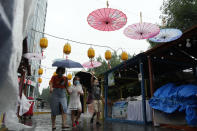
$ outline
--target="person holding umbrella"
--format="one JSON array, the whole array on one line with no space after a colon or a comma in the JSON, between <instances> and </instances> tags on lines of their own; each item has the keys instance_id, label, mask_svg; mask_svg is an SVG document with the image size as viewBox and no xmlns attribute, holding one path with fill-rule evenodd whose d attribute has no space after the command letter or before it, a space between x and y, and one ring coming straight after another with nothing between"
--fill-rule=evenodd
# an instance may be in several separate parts
<instances>
[{"instance_id":1,"label":"person holding umbrella","mask_svg":"<svg viewBox=\"0 0 197 131\"><path fill-rule=\"evenodd\" d=\"M67 103L66 90L68 93L68 79L64 76L63 75L65 72L65 68L61 67L58 67L56 70L57 75L56 75L51 78L50 85L50 93L52 93L51 98L51 111L52 129L55 130L56 128L55 124L56 116L57 115L62 115L62 129L69 128L68 124L67 126L66 123L66 117L67 107Z\"/></svg>"}]
</instances>

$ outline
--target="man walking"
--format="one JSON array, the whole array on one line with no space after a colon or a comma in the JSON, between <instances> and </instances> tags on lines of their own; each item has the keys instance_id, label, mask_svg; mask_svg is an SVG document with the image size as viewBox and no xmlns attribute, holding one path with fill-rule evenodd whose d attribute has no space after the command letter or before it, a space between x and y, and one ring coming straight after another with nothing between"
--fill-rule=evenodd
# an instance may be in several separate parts
<instances>
[{"instance_id":1,"label":"man walking","mask_svg":"<svg viewBox=\"0 0 197 131\"><path fill-rule=\"evenodd\" d=\"M97 117L96 125L97 123L97 125L101 125L99 121L100 116L102 109L102 101L100 100L104 100L103 99L101 95L101 90L99 86L99 82L98 79L94 78L94 73L91 78L91 91L93 102L94 112L92 117L90 123L93 123L95 114Z\"/></svg>"}]
</instances>

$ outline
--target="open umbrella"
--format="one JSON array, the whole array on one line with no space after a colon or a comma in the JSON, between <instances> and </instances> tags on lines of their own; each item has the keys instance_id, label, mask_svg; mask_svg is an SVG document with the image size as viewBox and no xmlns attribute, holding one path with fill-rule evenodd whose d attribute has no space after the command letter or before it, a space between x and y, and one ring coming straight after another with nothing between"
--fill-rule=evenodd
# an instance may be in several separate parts
<instances>
[{"instance_id":1,"label":"open umbrella","mask_svg":"<svg viewBox=\"0 0 197 131\"><path fill-rule=\"evenodd\" d=\"M75 76L78 76L80 79L80 83L87 88L89 88L91 85L91 80L92 74L89 72L79 71L81 72L76 73Z\"/></svg>"},{"instance_id":2,"label":"open umbrella","mask_svg":"<svg viewBox=\"0 0 197 131\"><path fill-rule=\"evenodd\" d=\"M89 68L90 69L98 67L102 65L101 62L93 61L89 61L91 62L87 62L83 64L84 69L85 68Z\"/></svg>"},{"instance_id":3,"label":"open umbrella","mask_svg":"<svg viewBox=\"0 0 197 131\"><path fill-rule=\"evenodd\" d=\"M92 74L89 72L82 71L78 72L74 75L77 76L80 78L80 82L83 86L87 88L88 90L89 91L91 87L91 80ZM94 78L96 78L95 75Z\"/></svg>"},{"instance_id":4,"label":"open umbrella","mask_svg":"<svg viewBox=\"0 0 197 131\"><path fill-rule=\"evenodd\" d=\"M41 60L45 58L46 57L39 53L26 53L23 55L26 59L33 60Z\"/></svg>"},{"instance_id":5,"label":"open umbrella","mask_svg":"<svg viewBox=\"0 0 197 131\"><path fill-rule=\"evenodd\" d=\"M175 29L169 28L167 29L161 29L159 34L158 35L154 37L149 39L151 41L158 43L168 42L173 41L181 37L182 35L182 31L178 29Z\"/></svg>"},{"instance_id":6,"label":"open umbrella","mask_svg":"<svg viewBox=\"0 0 197 131\"><path fill-rule=\"evenodd\" d=\"M157 35L160 31L159 27L153 24L144 22L142 23L137 23L129 26L124 30L124 34L128 37L132 39L138 39L138 40L142 39L146 39L151 38Z\"/></svg>"},{"instance_id":7,"label":"open umbrella","mask_svg":"<svg viewBox=\"0 0 197 131\"><path fill-rule=\"evenodd\" d=\"M63 60L57 60L53 62L52 66L60 67L69 68L83 68L83 67L80 63L67 59Z\"/></svg>"},{"instance_id":8,"label":"open umbrella","mask_svg":"<svg viewBox=\"0 0 197 131\"><path fill-rule=\"evenodd\" d=\"M123 27L127 22L127 18L125 14L123 12L116 9L108 8L109 5L107 1L107 8L104 8L98 9L89 14L89 15L87 19L89 25L94 28L101 31L112 31L117 30Z\"/></svg>"},{"instance_id":9,"label":"open umbrella","mask_svg":"<svg viewBox=\"0 0 197 131\"><path fill-rule=\"evenodd\" d=\"M142 22L142 14L140 11L140 23L133 24L128 26L124 31L124 34L128 37L132 39L138 39L136 40L144 39L148 39L153 37L157 35L158 33L159 35L160 29L157 25L151 24L153 23Z\"/></svg>"}]
</instances>

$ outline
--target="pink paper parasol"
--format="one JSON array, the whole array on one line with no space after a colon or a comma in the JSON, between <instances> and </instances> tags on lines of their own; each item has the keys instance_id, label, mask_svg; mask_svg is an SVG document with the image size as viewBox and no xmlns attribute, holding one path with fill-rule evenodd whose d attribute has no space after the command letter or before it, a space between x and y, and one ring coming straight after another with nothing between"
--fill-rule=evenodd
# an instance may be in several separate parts
<instances>
[{"instance_id":1,"label":"pink paper parasol","mask_svg":"<svg viewBox=\"0 0 197 131\"><path fill-rule=\"evenodd\" d=\"M83 64L84 69L85 68L89 68L89 69L98 67L102 65L101 63L96 61L91 61L93 62L89 61L91 62L87 62Z\"/></svg>"},{"instance_id":2,"label":"pink paper parasol","mask_svg":"<svg viewBox=\"0 0 197 131\"><path fill-rule=\"evenodd\" d=\"M98 9L89 14L88 18L87 19L89 25L94 28L101 31L112 31L117 30L123 27L127 22L127 18L125 14L123 12L116 9L108 8L100 8L102 9Z\"/></svg>"},{"instance_id":3,"label":"pink paper parasol","mask_svg":"<svg viewBox=\"0 0 197 131\"><path fill-rule=\"evenodd\" d=\"M158 26L155 25L150 23L143 22L141 23L137 23L129 26L124 30L124 34L128 37L132 39L148 39L153 37L157 35L158 33L159 35L160 30Z\"/></svg>"}]
</instances>

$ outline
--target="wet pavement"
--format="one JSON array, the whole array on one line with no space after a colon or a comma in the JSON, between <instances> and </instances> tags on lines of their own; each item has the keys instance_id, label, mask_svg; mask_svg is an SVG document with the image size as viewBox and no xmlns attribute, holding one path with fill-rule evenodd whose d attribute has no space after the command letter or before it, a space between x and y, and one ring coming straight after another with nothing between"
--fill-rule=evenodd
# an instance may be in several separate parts
<instances>
[{"instance_id":1,"label":"wet pavement","mask_svg":"<svg viewBox=\"0 0 197 131\"><path fill-rule=\"evenodd\" d=\"M85 116L86 115L82 115L81 120L79 126L75 128L70 128L65 130L78 131L178 131L178 130L166 128L153 127L152 125L145 126L143 125L135 125L131 124L119 123L103 122L101 126L97 126L94 124L89 124L90 118ZM51 125L50 114L43 114L39 115L35 115L32 119L33 120L27 120L25 124L28 125L32 126L32 128L23 130L21 131L51 131ZM56 131L61 131L61 116L58 116L56 122L56 127L57 127ZM69 125L71 125L70 117L68 114L67 123Z\"/></svg>"}]
</instances>

